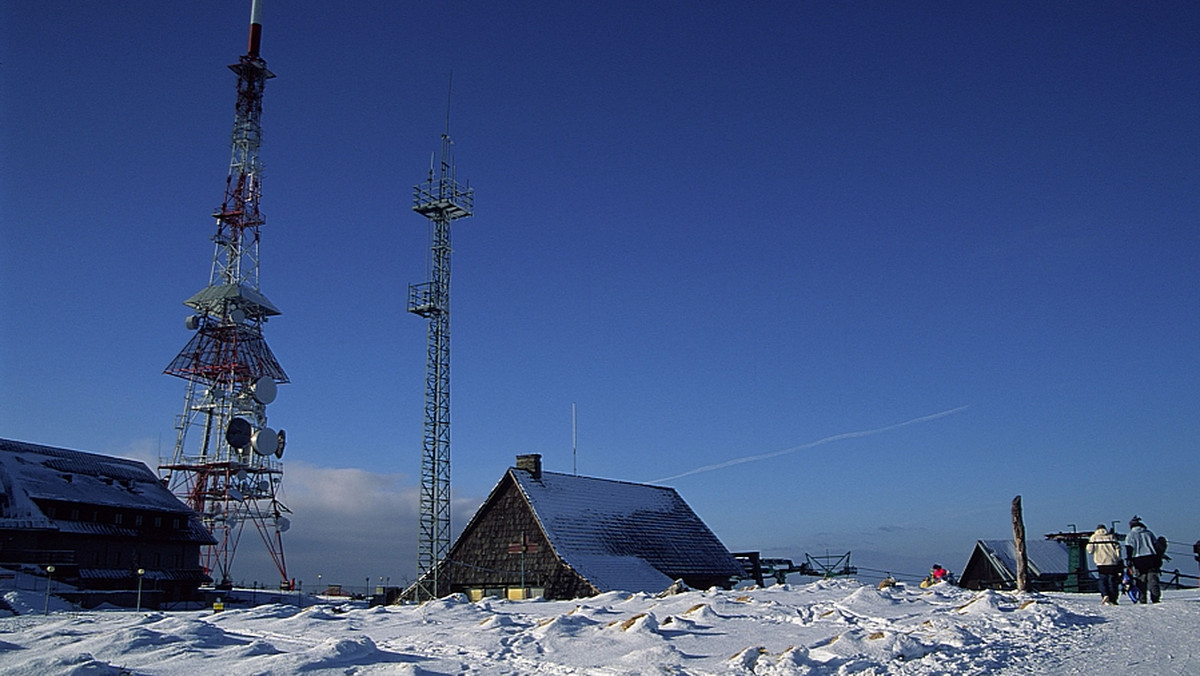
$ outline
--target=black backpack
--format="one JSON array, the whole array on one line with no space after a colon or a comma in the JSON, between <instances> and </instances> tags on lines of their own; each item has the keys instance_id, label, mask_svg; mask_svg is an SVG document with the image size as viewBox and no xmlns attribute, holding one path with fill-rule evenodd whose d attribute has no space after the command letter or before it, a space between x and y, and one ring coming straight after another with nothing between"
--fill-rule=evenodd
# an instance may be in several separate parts
<instances>
[{"instance_id":1,"label":"black backpack","mask_svg":"<svg viewBox=\"0 0 1200 676\"><path fill-rule=\"evenodd\" d=\"M1154 542L1154 548L1155 552L1158 556L1167 560L1171 560L1166 555L1168 544L1167 539L1163 536L1158 536Z\"/></svg>"}]
</instances>

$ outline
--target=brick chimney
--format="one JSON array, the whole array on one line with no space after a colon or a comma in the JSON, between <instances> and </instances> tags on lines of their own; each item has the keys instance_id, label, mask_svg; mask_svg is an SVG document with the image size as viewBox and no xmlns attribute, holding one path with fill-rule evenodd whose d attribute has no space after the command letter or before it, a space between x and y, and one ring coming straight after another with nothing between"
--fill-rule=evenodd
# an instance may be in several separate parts
<instances>
[{"instance_id":1,"label":"brick chimney","mask_svg":"<svg viewBox=\"0 0 1200 676\"><path fill-rule=\"evenodd\" d=\"M523 470L529 472L535 480L541 480L542 469L541 454L516 455L516 469Z\"/></svg>"}]
</instances>

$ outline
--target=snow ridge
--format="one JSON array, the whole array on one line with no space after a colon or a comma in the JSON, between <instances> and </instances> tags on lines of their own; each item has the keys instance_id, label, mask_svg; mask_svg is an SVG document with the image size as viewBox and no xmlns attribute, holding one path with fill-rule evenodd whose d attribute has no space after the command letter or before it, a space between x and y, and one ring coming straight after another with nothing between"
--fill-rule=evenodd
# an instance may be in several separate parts
<instances>
[{"instance_id":1,"label":"snow ridge","mask_svg":"<svg viewBox=\"0 0 1200 676\"><path fill-rule=\"evenodd\" d=\"M460 595L422 605L350 609L323 604L303 608L279 605L211 612L71 611L59 606L44 616L40 595L12 591L5 598L24 615L0 617L0 669L5 674L114 673L177 675L210 672L218 664L222 673L404 674L752 674L782 676L798 674L985 674L1121 672L1136 668L1147 673L1196 673L1200 665L1191 632L1200 619L1200 591L1170 591L1161 605L1101 607L1094 595L973 592L942 584L926 590L902 585L881 590L846 579L759 589L694 591L663 597L615 592L573 601L509 601L491 598L473 604Z\"/></svg>"}]
</instances>

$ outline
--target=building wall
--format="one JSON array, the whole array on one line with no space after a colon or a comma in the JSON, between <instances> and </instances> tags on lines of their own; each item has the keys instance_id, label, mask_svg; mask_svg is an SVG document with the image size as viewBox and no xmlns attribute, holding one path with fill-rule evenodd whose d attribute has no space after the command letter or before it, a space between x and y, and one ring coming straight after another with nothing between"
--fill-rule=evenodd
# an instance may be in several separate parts
<instances>
[{"instance_id":1,"label":"building wall","mask_svg":"<svg viewBox=\"0 0 1200 676\"><path fill-rule=\"evenodd\" d=\"M527 543L536 547L537 551L524 554L525 587L543 589L545 598L568 599L597 593L593 587L558 559L543 536L530 508L513 481L506 474L493 500L483 506L483 510L455 545L450 554L451 592L468 593L472 590L484 590L488 594L521 586L522 555L509 552L509 545L520 542L523 534Z\"/></svg>"},{"instance_id":2,"label":"building wall","mask_svg":"<svg viewBox=\"0 0 1200 676\"><path fill-rule=\"evenodd\" d=\"M47 565L55 565L55 579L80 589L107 590L137 588L137 569L145 570L145 588L155 590L158 598L168 601L190 598L205 577L199 562L200 544L189 531L188 515L60 501L39 501L38 507L59 529L33 529L13 528L0 531L0 564L16 568L44 570Z\"/></svg>"},{"instance_id":3,"label":"building wall","mask_svg":"<svg viewBox=\"0 0 1200 676\"><path fill-rule=\"evenodd\" d=\"M977 545L959 577L959 583L962 587L973 590L992 589L1010 589L1014 586L1000 574L983 554Z\"/></svg>"}]
</instances>

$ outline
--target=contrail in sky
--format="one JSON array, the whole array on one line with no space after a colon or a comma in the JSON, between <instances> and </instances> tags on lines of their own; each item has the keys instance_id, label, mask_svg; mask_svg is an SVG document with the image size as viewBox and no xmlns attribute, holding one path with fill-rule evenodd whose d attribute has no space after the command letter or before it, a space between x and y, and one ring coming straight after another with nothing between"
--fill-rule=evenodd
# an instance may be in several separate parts
<instances>
[{"instance_id":1,"label":"contrail in sky","mask_svg":"<svg viewBox=\"0 0 1200 676\"><path fill-rule=\"evenodd\" d=\"M932 421L968 409L968 404L937 413L916 418L880 428L843 433L827 437L801 445L768 453L738 458L715 464L699 467L683 473L654 480L649 483L657 484L697 474L725 468L741 464L773 458L837 441L854 438L866 437L886 432L910 425Z\"/></svg>"}]
</instances>

